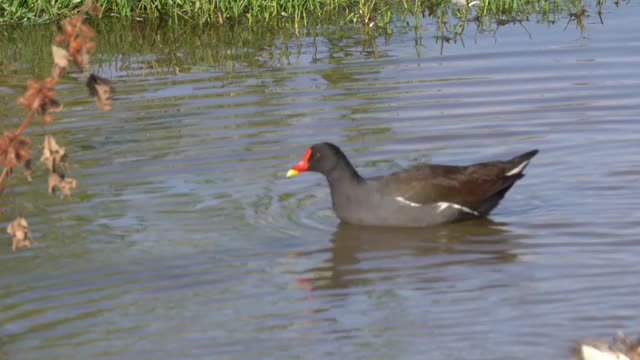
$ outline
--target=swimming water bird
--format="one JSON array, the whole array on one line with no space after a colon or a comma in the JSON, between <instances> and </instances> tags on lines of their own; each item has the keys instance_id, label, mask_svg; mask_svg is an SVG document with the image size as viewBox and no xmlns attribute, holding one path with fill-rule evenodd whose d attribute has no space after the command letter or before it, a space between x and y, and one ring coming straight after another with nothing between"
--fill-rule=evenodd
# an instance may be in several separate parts
<instances>
[{"instance_id":1,"label":"swimming water bird","mask_svg":"<svg viewBox=\"0 0 640 360\"><path fill-rule=\"evenodd\" d=\"M339 147L327 142L311 146L305 153L301 160L288 171L287 177L291 177L305 171L314 171L322 174L328 179L332 200L333 208L338 218L343 222L360 225L410 227L424 227L487 216L499 203L511 187L524 176L523 171L539 150L533 150L505 161L494 161L478 163L466 166L438 165L419 165L384 176L368 178L362 178Z\"/></svg>"},{"instance_id":2,"label":"swimming water bird","mask_svg":"<svg viewBox=\"0 0 640 360\"><path fill-rule=\"evenodd\" d=\"M640 360L640 337L634 340L627 338L624 334L620 333L616 335L611 343L601 340L582 340L577 342L573 350L573 355L575 360Z\"/></svg>"}]
</instances>

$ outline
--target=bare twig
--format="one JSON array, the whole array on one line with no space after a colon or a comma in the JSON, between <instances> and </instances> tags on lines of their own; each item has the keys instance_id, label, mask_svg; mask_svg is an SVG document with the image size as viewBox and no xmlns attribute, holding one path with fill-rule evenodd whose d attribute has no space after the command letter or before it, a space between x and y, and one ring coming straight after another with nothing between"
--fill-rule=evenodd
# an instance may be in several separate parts
<instances>
[{"instance_id":1,"label":"bare twig","mask_svg":"<svg viewBox=\"0 0 640 360\"><path fill-rule=\"evenodd\" d=\"M29 123L31 119L35 112L35 110L31 110L22 122L21 124L17 129L15 133L16 135L20 135L20 134L26 127Z\"/></svg>"}]
</instances>

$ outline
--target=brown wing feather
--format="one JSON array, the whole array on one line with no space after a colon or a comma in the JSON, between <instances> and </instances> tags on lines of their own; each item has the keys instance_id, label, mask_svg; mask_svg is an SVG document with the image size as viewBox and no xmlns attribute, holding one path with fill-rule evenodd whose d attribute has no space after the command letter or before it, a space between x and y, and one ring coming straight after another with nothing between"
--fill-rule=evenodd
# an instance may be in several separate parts
<instances>
[{"instance_id":1,"label":"brown wing feather","mask_svg":"<svg viewBox=\"0 0 640 360\"><path fill-rule=\"evenodd\" d=\"M517 157L511 160L487 162L468 166L426 165L421 165L391 174L381 179L385 188L394 196L398 196L415 203L422 204L438 202L450 202L471 208L475 207L480 204L486 199L512 184L523 176L520 172L510 176L504 175L527 159Z\"/></svg>"}]
</instances>

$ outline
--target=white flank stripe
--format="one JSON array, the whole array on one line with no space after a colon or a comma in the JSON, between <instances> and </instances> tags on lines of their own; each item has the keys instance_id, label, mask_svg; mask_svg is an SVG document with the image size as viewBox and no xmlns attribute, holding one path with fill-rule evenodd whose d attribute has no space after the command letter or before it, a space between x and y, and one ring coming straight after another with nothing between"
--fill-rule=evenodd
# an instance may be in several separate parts
<instances>
[{"instance_id":1,"label":"white flank stripe","mask_svg":"<svg viewBox=\"0 0 640 360\"><path fill-rule=\"evenodd\" d=\"M436 204L438 208L436 212L441 212L450 206L459 210L479 216L479 213L473 210L463 206L454 203L444 202L439 202ZM424 205L422 204L415 203L407 200L402 197L395 197L396 200L405 205L408 205L412 207L419 207Z\"/></svg>"},{"instance_id":2,"label":"white flank stripe","mask_svg":"<svg viewBox=\"0 0 640 360\"><path fill-rule=\"evenodd\" d=\"M438 202L437 204L438 208L437 212L440 212L445 209L449 206L451 206L462 211L473 214L478 216L481 215L477 212L473 210L463 206L454 203L444 202Z\"/></svg>"},{"instance_id":3,"label":"white flank stripe","mask_svg":"<svg viewBox=\"0 0 640 360\"><path fill-rule=\"evenodd\" d=\"M522 172L527 165L528 165L529 161L525 161L504 175L509 176L510 176L518 174Z\"/></svg>"},{"instance_id":4,"label":"white flank stripe","mask_svg":"<svg viewBox=\"0 0 640 360\"><path fill-rule=\"evenodd\" d=\"M423 205L416 203L407 200L402 197L395 197L396 200L403 204L408 205L412 207L419 207Z\"/></svg>"}]
</instances>

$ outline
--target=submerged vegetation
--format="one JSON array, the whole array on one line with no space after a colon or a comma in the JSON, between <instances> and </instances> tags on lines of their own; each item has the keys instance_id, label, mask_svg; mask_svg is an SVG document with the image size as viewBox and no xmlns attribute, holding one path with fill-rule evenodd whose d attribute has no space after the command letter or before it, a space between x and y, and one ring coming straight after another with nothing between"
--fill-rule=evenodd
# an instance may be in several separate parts
<instances>
[{"instance_id":1,"label":"submerged vegetation","mask_svg":"<svg viewBox=\"0 0 640 360\"><path fill-rule=\"evenodd\" d=\"M454 8L459 13L473 12L473 16L507 20L523 19L533 14L545 18L553 17L557 13L578 14L585 10L584 0L184 0L180 1L164 0L100 0L96 2L104 9L102 16L114 16L141 19L152 17L161 17L175 21L186 19L190 21L201 23L234 24L242 23L251 24L278 24L296 29L314 26L331 18L333 22L359 24L366 28L387 28L394 16L436 16L441 12ZM38 0L5 0L0 2L0 22L12 22L28 20L38 22L55 20L78 12L83 2L76 0L42 1ZM595 7L600 9L605 2L610 1L617 3L631 0L594 0Z\"/></svg>"}]
</instances>

